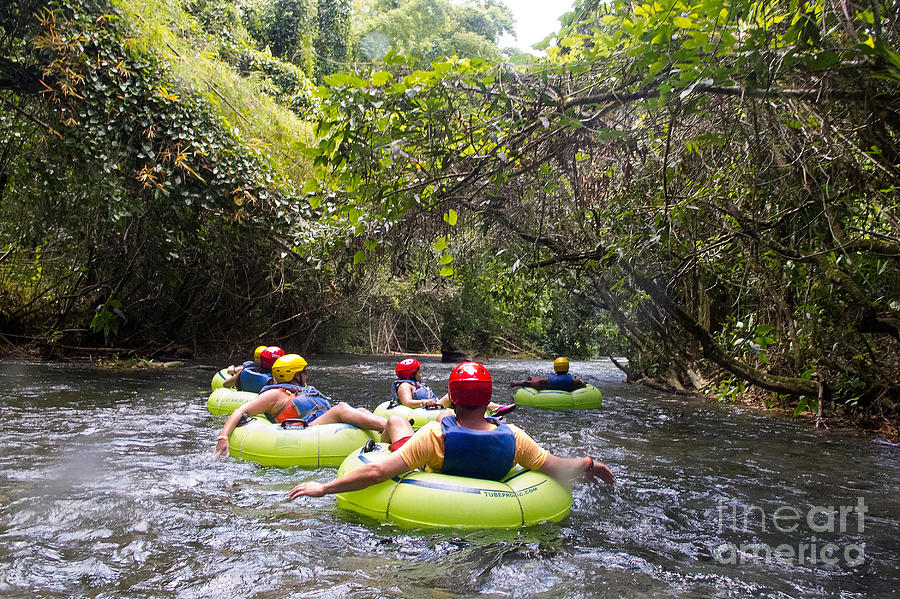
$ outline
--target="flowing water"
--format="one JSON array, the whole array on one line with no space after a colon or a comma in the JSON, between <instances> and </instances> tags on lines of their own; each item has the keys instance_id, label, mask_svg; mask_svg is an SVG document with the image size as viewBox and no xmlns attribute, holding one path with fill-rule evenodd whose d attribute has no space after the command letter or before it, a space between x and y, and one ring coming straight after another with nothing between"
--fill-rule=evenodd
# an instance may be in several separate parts
<instances>
[{"instance_id":1,"label":"flowing water","mask_svg":"<svg viewBox=\"0 0 900 599\"><path fill-rule=\"evenodd\" d=\"M233 459L213 459L212 450L224 417L207 414L205 405L213 370L186 369L115 371L77 365L0 362L0 597L556 597L889 597L900 589L898 526L900 522L900 449L847 431L816 431L807 420L792 421L705 400L674 397L623 384L621 374L606 361L573 362L572 371L602 388L605 403L600 411L551 411L522 407L507 417L556 454L568 457L592 456L607 463L619 478L616 487L576 483L573 508L567 519L522 530L473 532L399 529L336 508L334 497L287 501L287 490L302 480L329 480L336 469L265 468ZM394 361L388 358L319 356L310 364L310 382L337 399L371 409L388 397ZM495 361L487 363L495 379L495 399L506 402L512 395L508 382L548 368L549 362ZM450 366L425 359L425 381L443 394Z\"/></svg>"}]
</instances>

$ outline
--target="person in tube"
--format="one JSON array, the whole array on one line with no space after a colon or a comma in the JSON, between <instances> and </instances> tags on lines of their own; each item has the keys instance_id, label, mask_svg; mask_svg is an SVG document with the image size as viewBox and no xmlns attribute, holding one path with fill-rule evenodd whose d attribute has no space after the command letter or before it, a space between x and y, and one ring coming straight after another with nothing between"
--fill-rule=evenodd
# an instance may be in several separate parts
<instances>
[{"instance_id":1,"label":"person in tube","mask_svg":"<svg viewBox=\"0 0 900 599\"><path fill-rule=\"evenodd\" d=\"M510 382L510 386L515 387L530 387L540 390L557 390L570 392L585 387L587 383L569 373L569 362L567 358L563 357L557 357L553 363L554 373L545 378L535 377L521 381L516 381Z\"/></svg>"},{"instance_id":2,"label":"person in tube","mask_svg":"<svg viewBox=\"0 0 900 599\"><path fill-rule=\"evenodd\" d=\"M356 408L343 402L332 405L330 399L313 386L308 385L305 369L308 361L296 354L287 354L275 361L272 367L274 384L263 387L258 396L233 412L226 421L217 439L215 455L221 454L228 450L228 439L243 416L253 416L261 414L274 423L285 423L296 426L315 426L334 423L347 423L359 428L384 432L388 422L382 417L378 416L363 408Z\"/></svg>"},{"instance_id":3,"label":"person in tube","mask_svg":"<svg viewBox=\"0 0 900 599\"><path fill-rule=\"evenodd\" d=\"M392 385L392 391L393 401L411 408L425 407L430 408L444 408L449 409L451 405L449 394L439 398L429 386L422 382L421 363L413 358L408 358L399 362L395 368L396 378ZM512 411L517 407L514 403L501 405L491 401L486 407L491 416L500 417Z\"/></svg>"},{"instance_id":4,"label":"person in tube","mask_svg":"<svg viewBox=\"0 0 900 599\"><path fill-rule=\"evenodd\" d=\"M489 371L478 362L466 362L457 366L450 375L449 392L453 405L453 416L445 415L437 421L429 423L413 434L410 424L397 416L389 418L384 437L391 442L392 454L384 461L372 462L327 483L307 482L295 486L289 493L290 499L359 490L419 468L434 472L487 479L499 480L516 464L538 471L565 482L580 478L614 485L616 477L607 466L590 457L574 458L559 457L542 448L526 433L517 427L485 416L485 408L491 400L492 381Z\"/></svg>"}]
</instances>

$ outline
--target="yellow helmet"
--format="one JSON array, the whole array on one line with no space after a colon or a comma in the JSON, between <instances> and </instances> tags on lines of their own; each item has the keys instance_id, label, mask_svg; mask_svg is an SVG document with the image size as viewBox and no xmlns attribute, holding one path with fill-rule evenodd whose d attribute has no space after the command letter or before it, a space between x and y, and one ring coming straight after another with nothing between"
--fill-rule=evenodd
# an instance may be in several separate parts
<instances>
[{"instance_id":1,"label":"yellow helmet","mask_svg":"<svg viewBox=\"0 0 900 599\"><path fill-rule=\"evenodd\" d=\"M278 358L274 363L272 367L272 375L277 383L286 383L291 381L298 373L302 372L307 364L306 360L298 354L287 354Z\"/></svg>"},{"instance_id":2,"label":"yellow helmet","mask_svg":"<svg viewBox=\"0 0 900 599\"><path fill-rule=\"evenodd\" d=\"M555 359L553 364L554 370L557 374L563 374L568 372L569 368L569 362L567 358L563 357L559 357Z\"/></svg>"},{"instance_id":3,"label":"yellow helmet","mask_svg":"<svg viewBox=\"0 0 900 599\"><path fill-rule=\"evenodd\" d=\"M259 362L261 352L268 346L262 345L257 347L256 347L253 353L253 361L258 362Z\"/></svg>"}]
</instances>

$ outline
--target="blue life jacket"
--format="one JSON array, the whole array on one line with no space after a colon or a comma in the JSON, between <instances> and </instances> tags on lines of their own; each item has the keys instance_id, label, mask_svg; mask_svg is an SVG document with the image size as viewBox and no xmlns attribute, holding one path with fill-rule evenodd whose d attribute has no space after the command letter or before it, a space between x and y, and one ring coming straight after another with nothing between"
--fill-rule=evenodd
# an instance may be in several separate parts
<instances>
[{"instance_id":1,"label":"blue life jacket","mask_svg":"<svg viewBox=\"0 0 900 599\"><path fill-rule=\"evenodd\" d=\"M575 388L575 381L573 375L568 373L562 374L558 374L554 373L554 374L549 375L547 389L550 390L573 391Z\"/></svg>"},{"instance_id":2,"label":"blue life jacket","mask_svg":"<svg viewBox=\"0 0 900 599\"><path fill-rule=\"evenodd\" d=\"M436 395L429 386L417 381L405 379L398 379L393 382L392 389L392 395L395 402L399 403L398 389L401 384L405 383L409 383L413 385L415 390L412 394L412 399L419 400L437 399Z\"/></svg>"},{"instance_id":3,"label":"blue life jacket","mask_svg":"<svg viewBox=\"0 0 900 599\"><path fill-rule=\"evenodd\" d=\"M490 431L474 430L460 426L457 422L455 416L445 416L440 422L443 431L444 449L444 461L440 472L447 474L493 480L500 480L515 464L516 443L514 434L508 426L493 418L486 419L498 427Z\"/></svg>"},{"instance_id":4,"label":"blue life jacket","mask_svg":"<svg viewBox=\"0 0 900 599\"><path fill-rule=\"evenodd\" d=\"M312 386L305 387L288 383L282 383L264 386L260 393L273 389L285 389L295 394L290 403L275 415L265 414L269 420L280 423L288 419L299 419L309 423L322 415L332 407L328 397Z\"/></svg>"},{"instance_id":5,"label":"blue life jacket","mask_svg":"<svg viewBox=\"0 0 900 599\"><path fill-rule=\"evenodd\" d=\"M238 390L252 392L260 392L263 387L268 384L272 373L259 371L257 366L250 366L242 368L236 386Z\"/></svg>"}]
</instances>

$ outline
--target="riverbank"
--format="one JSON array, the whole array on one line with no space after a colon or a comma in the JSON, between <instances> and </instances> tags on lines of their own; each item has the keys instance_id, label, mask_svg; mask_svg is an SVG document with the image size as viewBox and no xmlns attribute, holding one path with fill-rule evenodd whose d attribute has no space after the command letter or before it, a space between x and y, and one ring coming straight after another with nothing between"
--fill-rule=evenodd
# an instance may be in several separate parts
<instances>
[{"instance_id":1,"label":"riverbank","mask_svg":"<svg viewBox=\"0 0 900 599\"><path fill-rule=\"evenodd\" d=\"M832 409L826 401L821 421L816 413L806 410L798 414L794 414L794 408L780 404L770 393L756 388L750 388L742 394L735 397L734 404L781 418L808 421L810 427L814 428L818 426L827 430L834 429L853 429L889 443L900 443L900 418L892 418L879 414L849 412L839 405ZM722 401L709 395L712 401Z\"/></svg>"}]
</instances>

